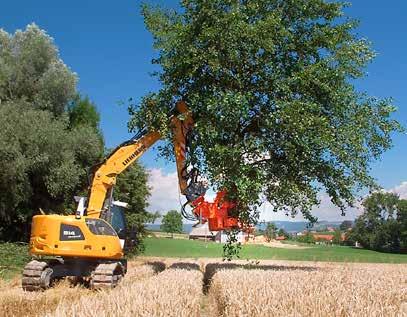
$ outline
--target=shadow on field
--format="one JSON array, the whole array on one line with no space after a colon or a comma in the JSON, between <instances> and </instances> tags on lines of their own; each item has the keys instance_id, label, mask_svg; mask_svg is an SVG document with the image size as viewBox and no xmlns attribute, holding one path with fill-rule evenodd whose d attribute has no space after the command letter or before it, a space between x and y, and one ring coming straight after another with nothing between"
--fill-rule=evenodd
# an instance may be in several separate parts
<instances>
[{"instance_id":1,"label":"shadow on field","mask_svg":"<svg viewBox=\"0 0 407 317\"><path fill-rule=\"evenodd\" d=\"M178 263L174 263L167 268L170 269L177 269L194 270L200 270L200 266L199 265L195 263L183 262L176 262Z\"/></svg>"},{"instance_id":2,"label":"shadow on field","mask_svg":"<svg viewBox=\"0 0 407 317\"><path fill-rule=\"evenodd\" d=\"M285 265L270 265L246 264L224 263L210 263L205 266L203 281L203 291L205 295L208 291L210 286L211 280L213 276L217 271L226 269L229 270L239 269L254 270L262 270L285 271L299 270L306 271L316 271L320 269L316 267L291 266Z\"/></svg>"},{"instance_id":3,"label":"shadow on field","mask_svg":"<svg viewBox=\"0 0 407 317\"><path fill-rule=\"evenodd\" d=\"M153 269L155 273L159 273L165 270L166 268L166 264L164 262L158 261L150 261L145 263L145 264L151 266Z\"/></svg>"}]
</instances>

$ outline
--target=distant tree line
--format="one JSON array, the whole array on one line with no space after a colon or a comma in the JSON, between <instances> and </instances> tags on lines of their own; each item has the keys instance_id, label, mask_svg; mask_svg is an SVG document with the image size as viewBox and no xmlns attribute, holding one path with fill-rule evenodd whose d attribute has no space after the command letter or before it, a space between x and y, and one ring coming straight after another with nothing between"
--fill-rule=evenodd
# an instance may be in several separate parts
<instances>
[{"instance_id":1,"label":"distant tree line","mask_svg":"<svg viewBox=\"0 0 407 317\"><path fill-rule=\"evenodd\" d=\"M396 253L400 252L407 253L407 200L400 199L398 195L393 193L377 192L372 194L364 200L363 204L364 210L363 214L356 218L354 224L350 221L343 221L339 227L333 233L332 244L344 244L353 246L357 243L364 248L384 252L392 252ZM304 234L297 237L296 240L305 243L313 243L318 242L314 235L309 231ZM342 232L345 232L345 239L342 239Z\"/></svg>"},{"instance_id":2,"label":"distant tree line","mask_svg":"<svg viewBox=\"0 0 407 317\"><path fill-rule=\"evenodd\" d=\"M395 193L376 192L363 201L364 213L356 219L354 227L347 235L346 239L349 244L359 243L365 248L379 251L390 252L407 252L407 200L401 199Z\"/></svg>"}]
</instances>

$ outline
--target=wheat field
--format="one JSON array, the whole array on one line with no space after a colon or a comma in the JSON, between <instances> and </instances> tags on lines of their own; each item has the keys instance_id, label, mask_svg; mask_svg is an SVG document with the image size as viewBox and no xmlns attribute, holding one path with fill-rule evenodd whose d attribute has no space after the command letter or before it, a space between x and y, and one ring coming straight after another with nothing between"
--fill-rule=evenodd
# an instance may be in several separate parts
<instances>
[{"instance_id":1,"label":"wheat field","mask_svg":"<svg viewBox=\"0 0 407 317\"><path fill-rule=\"evenodd\" d=\"M220 316L407 316L407 270L405 266L382 265L378 266L367 265L363 267L357 266L323 267L300 267L290 270L257 269L249 270L240 269L232 270L221 270L214 275L211 283L210 294Z\"/></svg>"},{"instance_id":2,"label":"wheat field","mask_svg":"<svg viewBox=\"0 0 407 317\"><path fill-rule=\"evenodd\" d=\"M21 290L18 278L12 281L0 283L0 316L82 316L86 317L137 316L284 316L407 316L407 266L402 264L343 264L312 262L273 261L249 262L237 261L232 263L216 262L209 260L146 259L129 262L129 271L119 286L112 290L93 292L82 286L73 286L67 281L60 282L52 289L37 293L29 293Z\"/></svg>"},{"instance_id":3,"label":"wheat field","mask_svg":"<svg viewBox=\"0 0 407 317\"><path fill-rule=\"evenodd\" d=\"M93 292L86 288L81 286L72 286L70 282L65 280L58 283L52 288L43 292L26 292L21 289L20 284L20 278L16 277L12 282L0 284L0 317L23 316L42 316L53 313L58 305L62 305L70 303L74 303L79 299L85 297L89 298L98 296L97 292ZM154 275L158 268L153 264L145 264L132 263L129 268L129 271L123 280L123 286L131 284L136 281L140 282L149 277Z\"/></svg>"}]
</instances>

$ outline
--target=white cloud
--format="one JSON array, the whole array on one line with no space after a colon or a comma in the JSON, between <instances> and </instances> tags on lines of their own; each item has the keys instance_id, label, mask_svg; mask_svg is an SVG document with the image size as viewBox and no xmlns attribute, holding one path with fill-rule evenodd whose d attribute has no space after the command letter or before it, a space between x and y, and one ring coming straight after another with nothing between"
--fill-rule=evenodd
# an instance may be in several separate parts
<instances>
[{"instance_id":1,"label":"white cloud","mask_svg":"<svg viewBox=\"0 0 407 317\"><path fill-rule=\"evenodd\" d=\"M151 188L151 195L149 199L149 205L148 209L151 211L158 211L162 214L168 211L173 209L178 210L181 208L179 191L178 186L178 178L176 172L166 174L160 169L150 169L149 174L148 184Z\"/></svg>"},{"instance_id":2,"label":"white cloud","mask_svg":"<svg viewBox=\"0 0 407 317\"><path fill-rule=\"evenodd\" d=\"M352 220L354 219L363 213L363 207L360 200L355 203L355 207L346 209L344 218L341 216L341 212L339 208L334 205L330 200L329 196L322 192L319 196L321 203L319 206L315 206L312 210L312 214L316 216L320 221L324 220L329 221L335 221ZM305 220L300 213L294 218L287 216L280 212L273 212L273 207L268 203L266 203L261 206L260 220L273 221L282 220L291 221L298 221ZM407 181L405 181L392 188L385 190L386 192L390 192L398 194L402 199L407 199Z\"/></svg>"},{"instance_id":3,"label":"white cloud","mask_svg":"<svg viewBox=\"0 0 407 317\"><path fill-rule=\"evenodd\" d=\"M387 191L398 194L399 195L401 199L407 199L407 181L404 181L399 185Z\"/></svg>"},{"instance_id":4,"label":"white cloud","mask_svg":"<svg viewBox=\"0 0 407 317\"><path fill-rule=\"evenodd\" d=\"M165 174L162 169L150 169L149 172L148 184L151 188L151 195L149 198L149 205L148 210L152 212L159 211L162 216L170 210L175 210L180 211L182 206L186 201L183 195L180 194L179 190L178 177L176 172ZM205 197L206 201L212 202L216 195L216 194L213 190L209 189ZM183 223L196 223L184 219ZM156 222L160 224L160 219Z\"/></svg>"},{"instance_id":5,"label":"white cloud","mask_svg":"<svg viewBox=\"0 0 407 317\"><path fill-rule=\"evenodd\" d=\"M312 214L317 217L319 221L340 221L353 219L361 214L362 210L359 203L355 204L356 206L353 208L346 208L345 216L341 216L341 210L332 203L328 195L324 193L319 194L320 204L321 205L313 207ZM300 212L293 219L290 215L286 216L282 211L274 212L273 208L270 203L266 202L260 208L260 220L271 221L306 221Z\"/></svg>"},{"instance_id":6,"label":"white cloud","mask_svg":"<svg viewBox=\"0 0 407 317\"><path fill-rule=\"evenodd\" d=\"M185 198L179 192L177 172L165 174L162 169L151 169L149 172L149 178L148 185L152 188L149 200L149 211L158 211L163 214L172 209L180 210L181 204L185 202ZM313 208L312 212L320 221L324 220L331 221L341 221L354 219L363 212L360 202L355 203L355 208L347 208L345 217L341 216L341 212L339 208L332 204L328 195L322 192L319 196L321 204ZM266 202L260 208L260 220L271 221L303 221L304 219L300 212L294 219L281 212L274 212L270 203ZM407 199L407 181L386 191L399 194L402 199ZM205 199L212 202L216 193L209 189Z\"/></svg>"},{"instance_id":7,"label":"white cloud","mask_svg":"<svg viewBox=\"0 0 407 317\"><path fill-rule=\"evenodd\" d=\"M167 211L175 209L179 211L181 209L181 205L185 203L186 201L185 197L180 194L179 188L178 177L176 172L165 174L162 169L151 169L147 172L149 172L148 184L151 188L151 195L149 198L149 205L148 210L153 212L158 210L161 214L165 214ZM209 189L205 197L206 201L212 202L216 195L216 194L213 190Z\"/></svg>"}]
</instances>

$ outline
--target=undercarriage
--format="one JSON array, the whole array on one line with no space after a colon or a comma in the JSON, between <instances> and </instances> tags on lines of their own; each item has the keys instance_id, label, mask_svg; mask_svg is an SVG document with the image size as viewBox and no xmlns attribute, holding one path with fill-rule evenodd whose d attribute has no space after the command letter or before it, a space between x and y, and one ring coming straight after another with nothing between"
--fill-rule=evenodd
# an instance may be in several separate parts
<instances>
[{"instance_id":1,"label":"undercarriage","mask_svg":"<svg viewBox=\"0 0 407 317\"><path fill-rule=\"evenodd\" d=\"M85 281L91 289L110 289L115 287L123 277L127 270L127 262L125 259L117 261L90 260L86 259L68 258L53 258L55 259L33 260L24 267L22 282L23 289L27 291L33 291L44 290L52 286L53 282L66 277L73 277L76 281L80 280Z\"/></svg>"}]
</instances>

